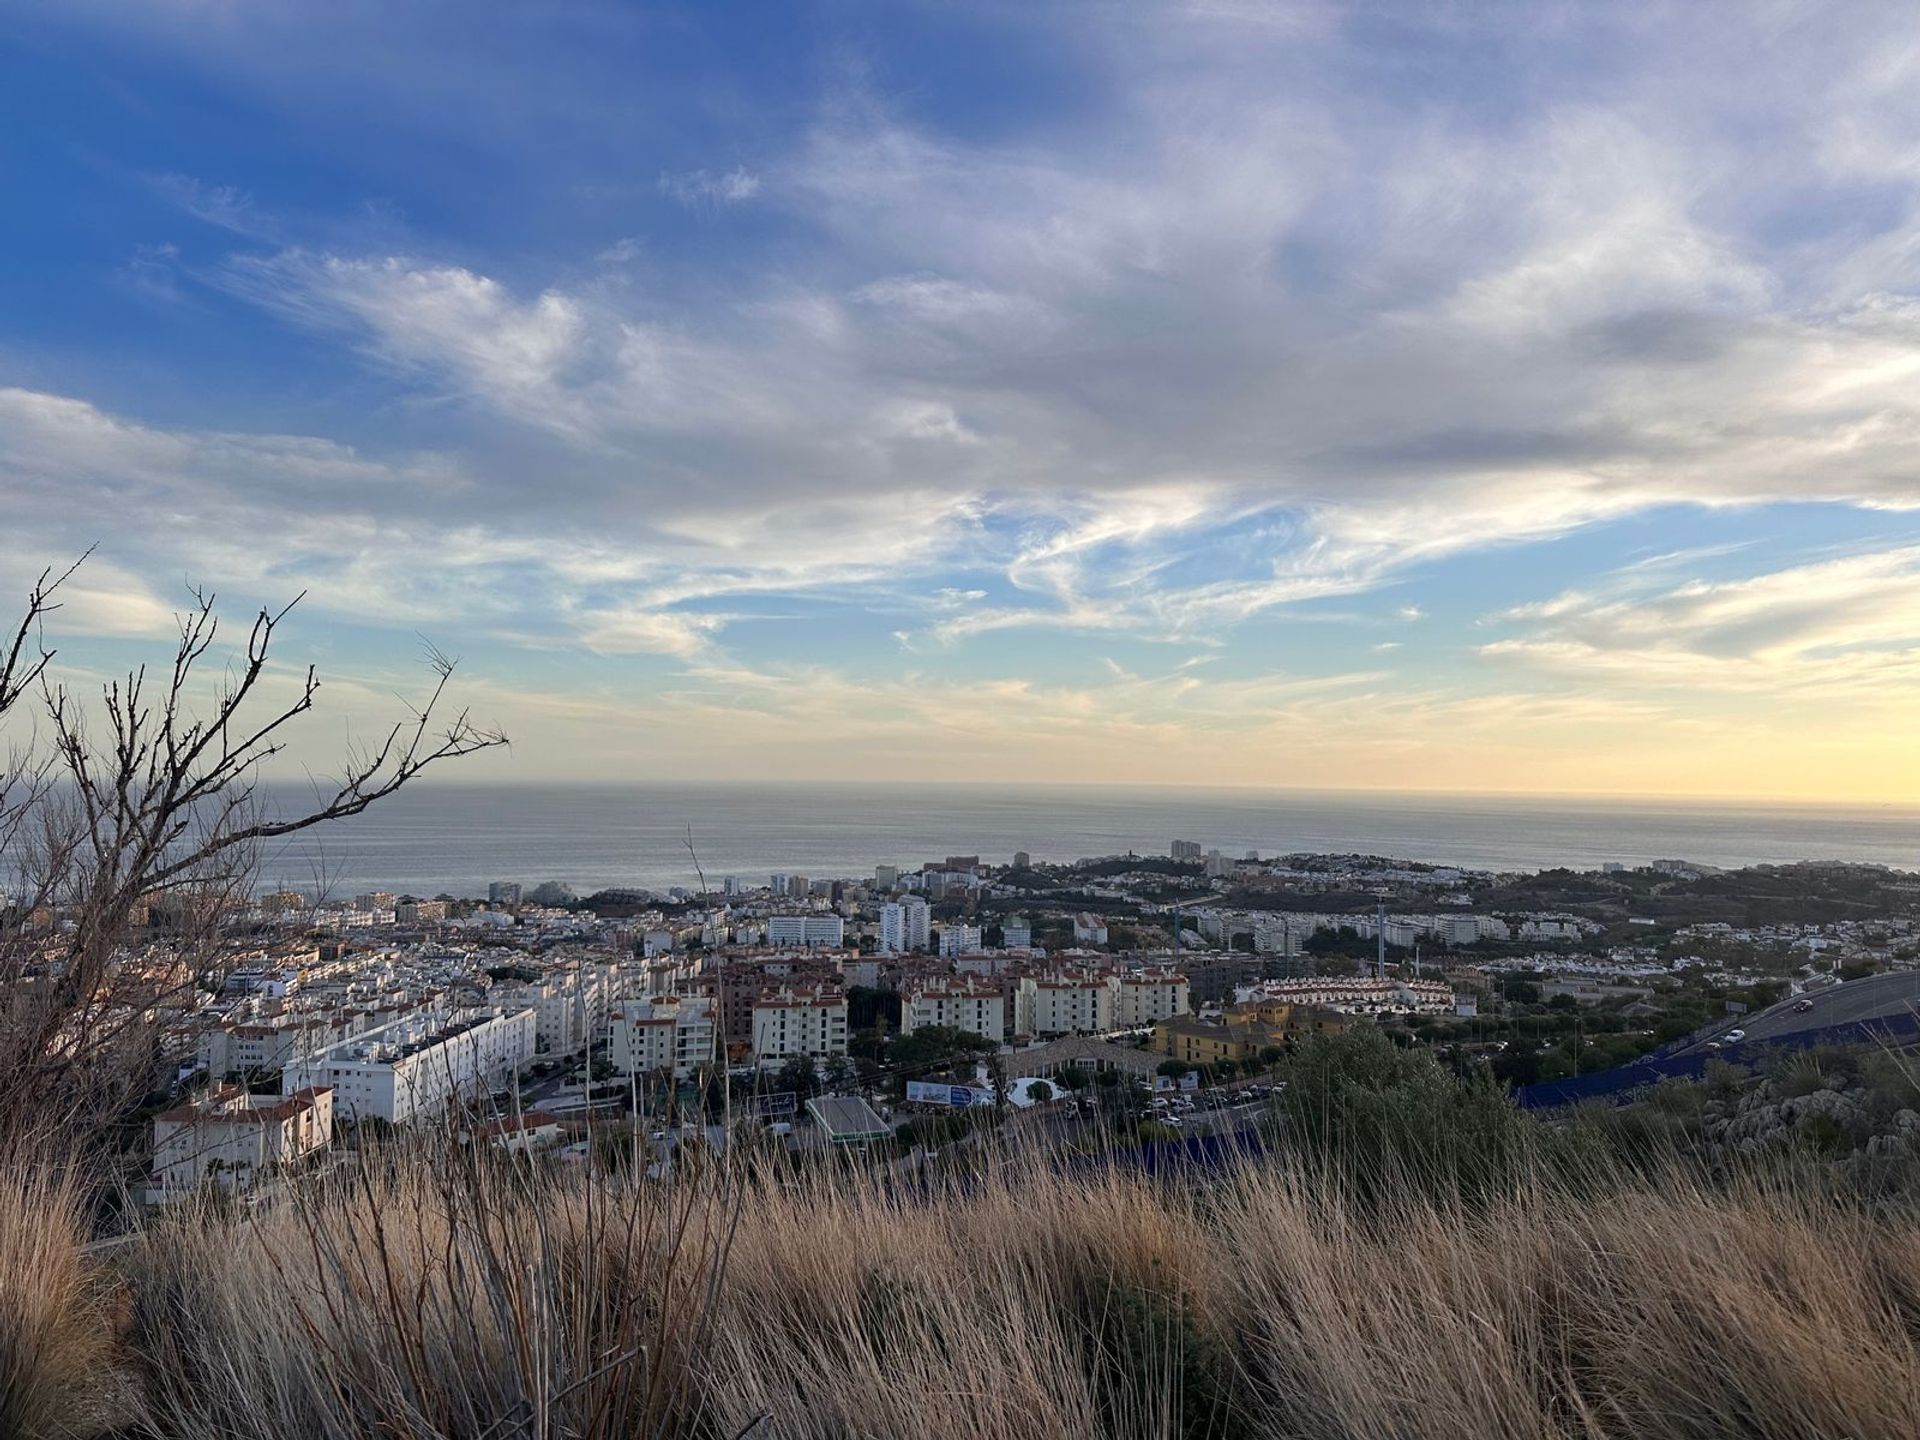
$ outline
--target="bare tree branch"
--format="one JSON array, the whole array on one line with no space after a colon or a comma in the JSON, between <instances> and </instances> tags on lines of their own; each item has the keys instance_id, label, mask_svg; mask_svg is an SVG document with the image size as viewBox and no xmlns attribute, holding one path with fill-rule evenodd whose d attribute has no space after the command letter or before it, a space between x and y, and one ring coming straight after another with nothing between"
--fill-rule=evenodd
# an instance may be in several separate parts
<instances>
[{"instance_id":1,"label":"bare tree branch","mask_svg":"<svg viewBox=\"0 0 1920 1440\"><path fill-rule=\"evenodd\" d=\"M504 733L444 707L457 662L428 645L429 693L386 731L378 746L348 754L339 776L306 807L284 815L268 809L258 788L262 767L285 748L294 722L313 708L321 683L311 665L299 676L291 699L268 700L278 629L300 600L257 614L236 661L202 710L194 706L221 629L212 592L193 589L162 681L154 683L144 666L104 685L91 714L50 671L55 651L28 648L77 564L57 576L45 571L29 593L25 613L0 665L0 716L31 686L40 690L49 738L18 770L40 778L12 803L0 782L0 1136L19 1115L102 1118L144 1088L155 1067L162 1016L197 985L217 977L229 919L248 894L260 843L353 816L400 790L433 765L507 743ZM163 944L144 948L137 942L157 915L172 927Z\"/></svg>"},{"instance_id":2,"label":"bare tree branch","mask_svg":"<svg viewBox=\"0 0 1920 1440\"><path fill-rule=\"evenodd\" d=\"M37 656L29 656L26 651L27 640L37 636L45 617L61 607L52 597L94 551L92 546L56 577L50 567L43 570L30 591L23 615L0 664L0 716L4 715L22 695L39 680L55 654L39 644Z\"/></svg>"}]
</instances>

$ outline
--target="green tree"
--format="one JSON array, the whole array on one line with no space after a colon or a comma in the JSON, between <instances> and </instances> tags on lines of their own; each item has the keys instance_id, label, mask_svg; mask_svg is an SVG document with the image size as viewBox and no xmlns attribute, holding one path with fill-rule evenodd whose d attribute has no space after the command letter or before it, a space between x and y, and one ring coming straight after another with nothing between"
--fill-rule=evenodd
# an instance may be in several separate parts
<instances>
[{"instance_id":1,"label":"green tree","mask_svg":"<svg viewBox=\"0 0 1920 1440\"><path fill-rule=\"evenodd\" d=\"M901 1001L898 992L877 988L857 985L847 988L848 1031L898 1030L901 1016Z\"/></svg>"},{"instance_id":2,"label":"green tree","mask_svg":"<svg viewBox=\"0 0 1920 1440\"><path fill-rule=\"evenodd\" d=\"M997 1048L992 1042L975 1033L953 1027L925 1026L894 1039L888 1050L888 1057L900 1070L930 1069L964 1058L971 1058L993 1053Z\"/></svg>"},{"instance_id":3,"label":"green tree","mask_svg":"<svg viewBox=\"0 0 1920 1440\"><path fill-rule=\"evenodd\" d=\"M776 1088L780 1091L790 1091L803 1099L816 1093L819 1087L816 1063L812 1055L794 1055L786 1060L776 1074Z\"/></svg>"},{"instance_id":4,"label":"green tree","mask_svg":"<svg viewBox=\"0 0 1920 1440\"><path fill-rule=\"evenodd\" d=\"M821 1070L821 1079L824 1086L830 1089L842 1088L852 1081L856 1073L854 1062L847 1055L835 1055L828 1058Z\"/></svg>"},{"instance_id":5,"label":"green tree","mask_svg":"<svg viewBox=\"0 0 1920 1440\"><path fill-rule=\"evenodd\" d=\"M1312 1035L1300 1046L1286 1068L1287 1085L1280 1102L1289 1140L1312 1158L1337 1170L1345 1181L1364 1193L1388 1184L1411 1183L1428 1190L1477 1198L1509 1188L1535 1156L1539 1127L1516 1108L1489 1075L1457 1078L1424 1049L1399 1049L1374 1026L1358 1026L1338 1035Z\"/></svg>"}]
</instances>

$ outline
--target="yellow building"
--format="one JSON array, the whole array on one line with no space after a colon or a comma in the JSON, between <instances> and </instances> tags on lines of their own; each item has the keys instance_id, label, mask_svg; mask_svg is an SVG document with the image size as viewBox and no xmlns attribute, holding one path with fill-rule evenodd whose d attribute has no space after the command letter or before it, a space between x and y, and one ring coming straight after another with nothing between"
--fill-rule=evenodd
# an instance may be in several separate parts
<instances>
[{"instance_id":1,"label":"yellow building","mask_svg":"<svg viewBox=\"0 0 1920 1440\"><path fill-rule=\"evenodd\" d=\"M1268 1049L1283 1047L1300 1036L1318 1033L1339 1033L1352 1023L1353 1016L1323 1007L1268 1001L1231 1007L1219 1022L1206 1022L1192 1016L1177 1016L1155 1025L1154 1050L1173 1059L1195 1066L1214 1064L1226 1059L1240 1064Z\"/></svg>"},{"instance_id":2,"label":"yellow building","mask_svg":"<svg viewBox=\"0 0 1920 1440\"><path fill-rule=\"evenodd\" d=\"M1354 1018L1348 1013L1317 1005L1301 1005L1288 1001L1264 1000L1229 1007L1225 1013L1229 1022L1261 1024L1291 1036L1319 1033L1339 1034L1350 1026Z\"/></svg>"},{"instance_id":3,"label":"yellow building","mask_svg":"<svg viewBox=\"0 0 1920 1440\"><path fill-rule=\"evenodd\" d=\"M1231 1020L1221 1023L1207 1023L1190 1016L1179 1016L1160 1022L1154 1029L1154 1049L1172 1059L1194 1066L1209 1065L1228 1060L1239 1063L1283 1042L1284 1033L1257 1021Z\"/></svg>"}]
</instances>

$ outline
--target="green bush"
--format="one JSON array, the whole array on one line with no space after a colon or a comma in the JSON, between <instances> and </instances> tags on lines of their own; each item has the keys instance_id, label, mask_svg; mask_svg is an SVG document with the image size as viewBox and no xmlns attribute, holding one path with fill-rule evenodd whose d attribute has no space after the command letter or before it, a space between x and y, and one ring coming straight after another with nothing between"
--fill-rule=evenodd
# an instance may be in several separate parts
<instances>
[{"instance_id":1,"label":"green bush","mask_svg":"<svg viewBox=\"0 0 1920 1440\"><path fill-rule=\"evenodd\" d=\"M1489 1074L1457 1078L1425 1050L1401 1050L1375 1027L1358 1026L1338 1035L1315 1035L1303 1043L1287 1066L1280 1104L1287 1140L1308 1156L1335 1169L1351 1185L1369 1191L1393 1183L1412 1183L1425 1193L1455 1189L1475 1198L1508 1189L1537 1160L1542 1127L1518 1110Z\"/></svg>"}]
</instances>

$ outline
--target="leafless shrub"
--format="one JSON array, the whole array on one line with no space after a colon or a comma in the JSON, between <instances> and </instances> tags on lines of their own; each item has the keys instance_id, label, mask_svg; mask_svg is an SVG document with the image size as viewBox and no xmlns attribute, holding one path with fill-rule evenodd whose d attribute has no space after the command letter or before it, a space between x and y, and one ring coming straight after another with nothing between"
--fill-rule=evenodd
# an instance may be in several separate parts
<instances>
[{"instance_id":1,"label":"leafless shrub","mask_svg":"<svg viewBox=\"0 0 1920 1440\"><path fill-rule=\"evenodd\" d=\"M164 1073L159 1041L166 1019L219 973L227 918L248 893L260 844L364 811L439 763L504 743L504 735L444 706L455 662L432 650L430 692L376 744L346 757L339 776L294 814L276 813L259 790L261 767L283 750L292 724L314 706L320 679L309 666L288 695L274 699L269 666L279 630L292 607L259 613L225 673L218 676L220 625L212 594L194 591L165 670L151 675L145 666L104 685L92 706L62 680L43 636L69 572L42 574L0 656L0 723L19 720L37 695L38 721L0 772L0 1145L51 1133L70 1139L107 1121ZM144 948L141 939L161 927L165 943Z\"/></svg>"}]
</instances>

